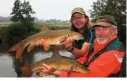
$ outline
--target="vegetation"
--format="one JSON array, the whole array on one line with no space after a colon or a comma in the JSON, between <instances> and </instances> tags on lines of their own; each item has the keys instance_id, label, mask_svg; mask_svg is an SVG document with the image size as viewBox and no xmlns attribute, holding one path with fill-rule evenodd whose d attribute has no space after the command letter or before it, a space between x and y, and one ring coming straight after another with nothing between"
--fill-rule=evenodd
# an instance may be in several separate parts
<instances>
[{"instance_id":1,"label":"vegetation","mask_svg":"<svg viewBox=\"0 0 127 81\"><path fill-rule=\"evenodd\" d=\"M32 9L30 3L29 5L29 1L26 2L25 0L22 4L20 1L21 0L16 0L14 3L14 7L13 7L11 15L12 15L11 20L11 21L16 22L20 22L24 23L29 22L29 23L34 21L34 18L30 15L35 13Z\"/></svg>"},{"instance_id":2,"label":"vegetation","mask_svg":"<svg viewBox=\"0 0 127 81\"><path fill-rule=\"evenodd\" d=\"M22 23L27 26L25 27L28 27L28 31L29 33L32 29L33 30L34 21L34 17L30 16L33 14L35 14L35 13L32 9L31 5L30 5L29 1L26 1L24 0L23 4L22 2L21 4L20 0L16 0L14 3L14 7L13 7L11 15L12 15L11 20L13 22L17 22Z\"/></svg>"}]
</instances>

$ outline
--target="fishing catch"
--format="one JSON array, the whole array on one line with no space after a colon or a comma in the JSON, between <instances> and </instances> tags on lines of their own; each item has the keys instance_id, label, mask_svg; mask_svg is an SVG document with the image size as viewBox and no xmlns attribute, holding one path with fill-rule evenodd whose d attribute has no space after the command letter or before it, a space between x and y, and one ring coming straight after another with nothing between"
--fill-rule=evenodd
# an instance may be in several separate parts
<instances>
[{"instance_id":1,"label":"fishing catch","mask_svg":"<svg viewBox=\"0 0 127 81\"><path fill-rule=\"evenodd\" d=\"M46 68L42 65L45 64L54 68L57 70L72 71L84 73L87 73L88 71L88 69L84 66L74 59L68 57L62 56L60 56L58 51L56 52L54 52L51 58L48 58L38 61L35 63L29 66L23 66L21 71L22 71L25 76L30 77L31 76L33 71L36 69L41 68L41 69Z\"/></svg>"},{"instance_id":2,"label":"fishing catch","mask_svg":"<svg viewBox=\"0 0 127 81\"><path fill-rule=\"evenodd\" d=\"M30 36L27 38L21 41L9 49L9 51L16 51L16 59L19 59L21 56L25 48L27 47L27 52L30 52L33 48L37 46L37 43L41 41L42 40L44 40L48 45L49 46L45 46L43 47L45 51L46 50L47 51L50 47L50 45L59 45L63 43L67 38L69 38L73 41L74 40L79 40L83 39L83 36L77 32L66 30L49 30L48 27L44 26L42 30L43 31L34 35Z\"/></svg>"}]
</instances>

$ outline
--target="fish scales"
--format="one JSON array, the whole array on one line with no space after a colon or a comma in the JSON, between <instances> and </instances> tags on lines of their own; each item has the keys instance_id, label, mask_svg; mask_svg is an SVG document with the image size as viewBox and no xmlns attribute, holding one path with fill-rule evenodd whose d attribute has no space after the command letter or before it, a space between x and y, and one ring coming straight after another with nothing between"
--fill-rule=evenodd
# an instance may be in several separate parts
<instances>
[{"instance_id":1,"label":"fish scales","mask_svg":"<svg viewBox=\"0 0 127 81\"><path fill-rule=\"evenodd\" d=\"M83 39L83 36L79 33L73 31L65 30L49 30L51 31L46 31L38 33L28 37L28 38L25 39L21 41L9 49L9 51L16 51L16 59L19 59L21 56L25 48L27 47L27 51L30 52L35 46L36 48L37 43L42 39L49 45L47 47L43 47L45 51L46 50L47 51L49 49L50 45L60 45L64 43L62 43L65 39L69 38L73 41L74 40L79 40Z\"/></svg>"}]
</instances>

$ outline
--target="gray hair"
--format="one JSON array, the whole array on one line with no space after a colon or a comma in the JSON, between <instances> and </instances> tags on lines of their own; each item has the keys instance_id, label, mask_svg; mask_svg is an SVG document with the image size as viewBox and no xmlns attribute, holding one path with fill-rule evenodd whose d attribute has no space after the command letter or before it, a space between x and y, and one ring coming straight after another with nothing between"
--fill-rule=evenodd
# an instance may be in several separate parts
<instances>
[{"instance_id":1,"label":"gray hair","mask_svg":"<svg viewBox=\"0 0 127 81\"><path fill-rule=\"evenodd\" d=\"M117 26L113 25L112 24L112 28L117 28Z\"/></svg>"}]
</instances>

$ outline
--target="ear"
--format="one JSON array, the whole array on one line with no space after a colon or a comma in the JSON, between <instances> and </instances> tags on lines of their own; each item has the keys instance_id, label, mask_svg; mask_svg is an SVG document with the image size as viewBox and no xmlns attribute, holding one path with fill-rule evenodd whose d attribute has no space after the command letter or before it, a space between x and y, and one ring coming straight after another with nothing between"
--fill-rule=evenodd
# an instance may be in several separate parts
<instances>
[{"instance_id":1,"label":"ear","mask_svg":"<svg viewBox=\"0 0 127 81\"><path fill-rule=\"evenodd\" d=\"M115 36L118 32L118 29L116 28L115 29L114 27L113 32Z\"/></svg>"},{"instance_id":2,"label":"ear","mask_svg":"<svg viewBox=\"0 0 127 81\"><path fill-rule=\"evenodd\" d=\"M116 27L115 32L116 35L118 33L118 29Z\"/></svg>"}]
</instances>

